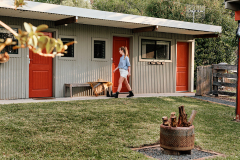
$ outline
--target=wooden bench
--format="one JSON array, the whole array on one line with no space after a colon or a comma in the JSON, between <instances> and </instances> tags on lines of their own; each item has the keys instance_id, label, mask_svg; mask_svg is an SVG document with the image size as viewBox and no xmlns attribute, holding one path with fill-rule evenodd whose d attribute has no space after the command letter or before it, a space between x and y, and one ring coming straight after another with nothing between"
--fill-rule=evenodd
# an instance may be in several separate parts
<instances>
[{"instance_id":1,"label":"wooden bench","mask_svg":"<svg viewBox=\"0 0 240 160\"><path fill-rule=\"evenodd\" d=\"M64 84L65 88L65 98L67 95L67 87L69 87L70 91L70 96L72 99L72 88L75 87L91 87L90 84L86 83L70 83L68 84Z\"/></svg>"}]
</instances>

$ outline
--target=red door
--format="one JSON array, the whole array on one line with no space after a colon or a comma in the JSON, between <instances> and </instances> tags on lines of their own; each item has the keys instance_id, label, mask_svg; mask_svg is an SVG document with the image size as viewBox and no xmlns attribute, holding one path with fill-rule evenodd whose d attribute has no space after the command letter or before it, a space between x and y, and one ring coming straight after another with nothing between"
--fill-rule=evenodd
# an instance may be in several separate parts
<instances>
[{"instance_id":1,"label":"red door","mask_svg":"<svg viewBox=\"0 0 240 160\"><path fill-rule=\"evenodd\" d=\"M30 49L29 51L29 56L30 60L29 69L29 98L38 97L52 97L52 59L51 57L47 57L39 56L38 54L34 54ZM52 37L52 33L50 33L44 32L44 34L50 37Z\"/></svg>"},{"instance_id":2,"label":"red door","mask_svg":"<svg viewBox=\"0 0 240 160\"><path fill-rule=\"evenodd\" d=\"M177 61L176 78L176 91L188 91L188 71L189 49L189 43L185 42L177 42Z\"/></svg>"},{"instance_id":3,"label":"red door","mask_svg":"<svg viewBox=\"0 0 240 160\"><path fill-rule=\"evenodd\" d=\"M119 62L121 55L119 52L119 48L123 46L126 46L128 49L128 53L130 49L129 48L129 38L121 37L113 37L113 59L112 68L113 70L118 67ZM118 81L120 76L119 70L116 71L116 72L112 74L113 89L112 87L112 89L114 93L117 92L118 85ZM124 81L122 87L121 92L128 92L128 91L124 83ZM129 82L129 77L128 80ZM130 53L129 54L130 56Z\"/></svg>"}]
</instances>

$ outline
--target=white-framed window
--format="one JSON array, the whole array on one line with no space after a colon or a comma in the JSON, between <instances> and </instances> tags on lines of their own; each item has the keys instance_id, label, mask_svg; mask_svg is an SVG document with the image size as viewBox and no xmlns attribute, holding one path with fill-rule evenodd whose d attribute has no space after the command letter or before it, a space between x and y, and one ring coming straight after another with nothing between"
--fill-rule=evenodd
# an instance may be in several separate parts
<instances>
[{"instance_id":1,"label":"white-framed window","mask_svg":"<svg viewBox=\"0 0 240 160\"><path fill-rule=\"evenodd\" d=\"M20 53L20 49L13 50L12 47L13 49L13 47L18 45L18 41L11 32L10 32L6 29L1 26L0 29L0 43L1 43L5 42L7 38L11 38L12 39L12 43L14 44L5 47L0 53L1 54L7 52L10 56L11 57L21 57ZM18 29L22 27L19 26L11 25L10 26L14 31L18 33Z\"/></svg>"},{"instance_id":2,"label":"white-framed window","mask_svg":"<svg viewBox=\"0 0 240 160\"><path fill-rule=\"evenodd\" d=\"M64 55L58 58L60 59L71 60L75 60L76 58L76 44L71 44L73 45L69 45L66 51L66 53L63 53ZM62 41L64 45L65 44L72 41L76 41L76 36L71 36L59 35L59 37Z\"/></svg>"},{"instance_id":3,"label":"white-framed window","mask_svg":"<svg viewBox=\"0 0 240 160\"><path fill-rule=\"evenodd\" d=\"M106 52L107 54L107 39L99 38L92 38L92 60L97 61L104 61L108 60L106 59L107 55Z\"/></svg>"},{"instance_id":4,"label":"white-framed window","mask_svg":"<svg viewBox=\"0 0 240 160\"><path fill-rule=\"evenodd\" d=\"M141 37L140 39L139 37L140 44L139 42L140 57L140 61L158 61L167 62L171 62L171 48L172 40L166 39L153 38L149 38Z\"/></svg>"}]
</instances>

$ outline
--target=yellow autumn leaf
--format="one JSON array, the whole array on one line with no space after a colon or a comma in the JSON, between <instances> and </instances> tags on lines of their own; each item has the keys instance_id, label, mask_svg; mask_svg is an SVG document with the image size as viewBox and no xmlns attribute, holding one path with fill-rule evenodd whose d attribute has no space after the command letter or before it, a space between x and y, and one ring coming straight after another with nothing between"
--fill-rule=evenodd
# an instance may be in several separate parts
<instances>
[{"instance_id":1,"label":"yellow autumn leaf","mask_svg":"<svg viewBox=\"0 0 240 160\"><path fill-rule=\"evenodd\" d=\"M57 52L61 52L63 47L63 43L60 38L59 40L58 38L56 46L56 50Z\"/></svg>"},{"instance_id":2,"label":"yellow autumn leaf","mask_svg":"<svg viewBox=\"0 0 240 160\"><path fill-rule=\"evenodd\" d=\"M48 28L48 26L44 24L43 25L39 25L36 30L36 32L39 32Z\"/></svg>"},{"instance_id":3,"label":"yellow autumn leaf","mask_svg":"<svg viewBox=\"0 0 240 160\"><path fill-rule=\"evenodd\" d=\"M35 33L39 36L43 36L45 35L41 32L40 32Z\"/></svg>"},{"instance_id":4,"label":"yellow autumn leaf","mask_svg":"<svg viewBox=\"0 0 240 160\"><path fill-rule=\"evenodd\" d=\"M36 36L34 34L32 38L33 43L33 47L36 48L38 43L38 40Z\"/></svg>"},{"instance_id":5,"label":"yellow autumn leaf","mask_svg":"<svg viewBox=\"0 0 240 160\"><path fill-rule=\"evenodd\" d=\"M28 41L27 45L32 46L33 46L33 39L31 37Z\"/></svg>"},{"instance_id":6,"label":"yellow autumn leaf","mask_svg":"<svg viewBox=\"0 0 240 160\"><path fill-rule=\"evenodd\" d=\"M50 54L53 50L55 46L55 39L54 38L50 38L50 39L46 45L46 50L47 54Z\"/></svg>"},{"instance_id":7,"label":"yellow autumn leaf","mask_svg":"<svg viewBox=\"0 0 240 160\"><path fill-rule=\"evenodd\" d=\"M38 40L38 47L42 49L43 50L46 46L46 45L50 38L47 36L40 36L40 38Z\"/></svg>"},{"instance_id":8,"label":"yellow autumn leaf","mask_svg":"<svg viewBox=\"0 0 240 160\"><path fill-rule=\"evenodd\" d=\"M5 42L5 45L11 45L12 41L12 39L11 38L7 38Z\"/></svg>"},{"instance_id":9,"label":"yellow autumn leaf","mask_svg":"<svg viewBox=\"0 0 240 160\"><path fill-rule=\"evenodd\" d=\"M25 30L29 33L31 32L31 27L28 23L24 22L24 26Z\"/></svg>"},{"instance_id":10,"label":"yellow autumn leaf","mask_svg":"<svg viewBox=\"0 0 240 160\"><path fill-rule=\"evenodd\" d=\"M37 29L38 28L32 25L31 26L32 32L35 33Z\"/></svg>"}]
</instances>

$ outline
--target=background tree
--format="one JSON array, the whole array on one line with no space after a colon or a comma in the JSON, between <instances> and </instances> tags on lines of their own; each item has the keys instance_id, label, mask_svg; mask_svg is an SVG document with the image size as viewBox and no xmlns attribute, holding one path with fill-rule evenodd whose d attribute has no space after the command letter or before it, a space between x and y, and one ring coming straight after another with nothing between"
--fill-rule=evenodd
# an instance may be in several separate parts
<instances>
[{"instance_id":1,"label":"background tree","mask_svg":"<svg viewBox=\"0 0 240 160\"><path fill-rule=\"evenodd\" d=\"M90 1L86 0L30 0L32 1L45 3L49 3L62 5L75 7L86 8L91 8L91 6Z\"/></svg>"},{"instance_id":2,"label":"background tree","mask_svg":"<svg viewBox=\"0 0 240 160\"><path fill-rule=\"evenodd\" d=\"M83 0L63 0L61 3L61 5L70 6L84 8L90 8L88 9L92 8L92 7L89 1Z\"/></svg>"},{"instance_id":3,"label":"background tree","mask_svg":"<svg viewBox=\"0 0 240 160\"><path fill-rule=\"evenodd\" d=\"M44 3L48 3L57 4L61 4L63 0L29 0L32 1Z\"/></svg>"},{"instance_id":4,"label":"background tree","mask_svg":"<svg viewBox=\"0 0 240 160\"><path fill-rule=\"evenodd\" d=\"M95 9L100 10L114 12L130 14L139 15L145 15L145 11L146 7L149 2L145 0L91 0L92 7Z\"/></svg>"}]
</instances>

